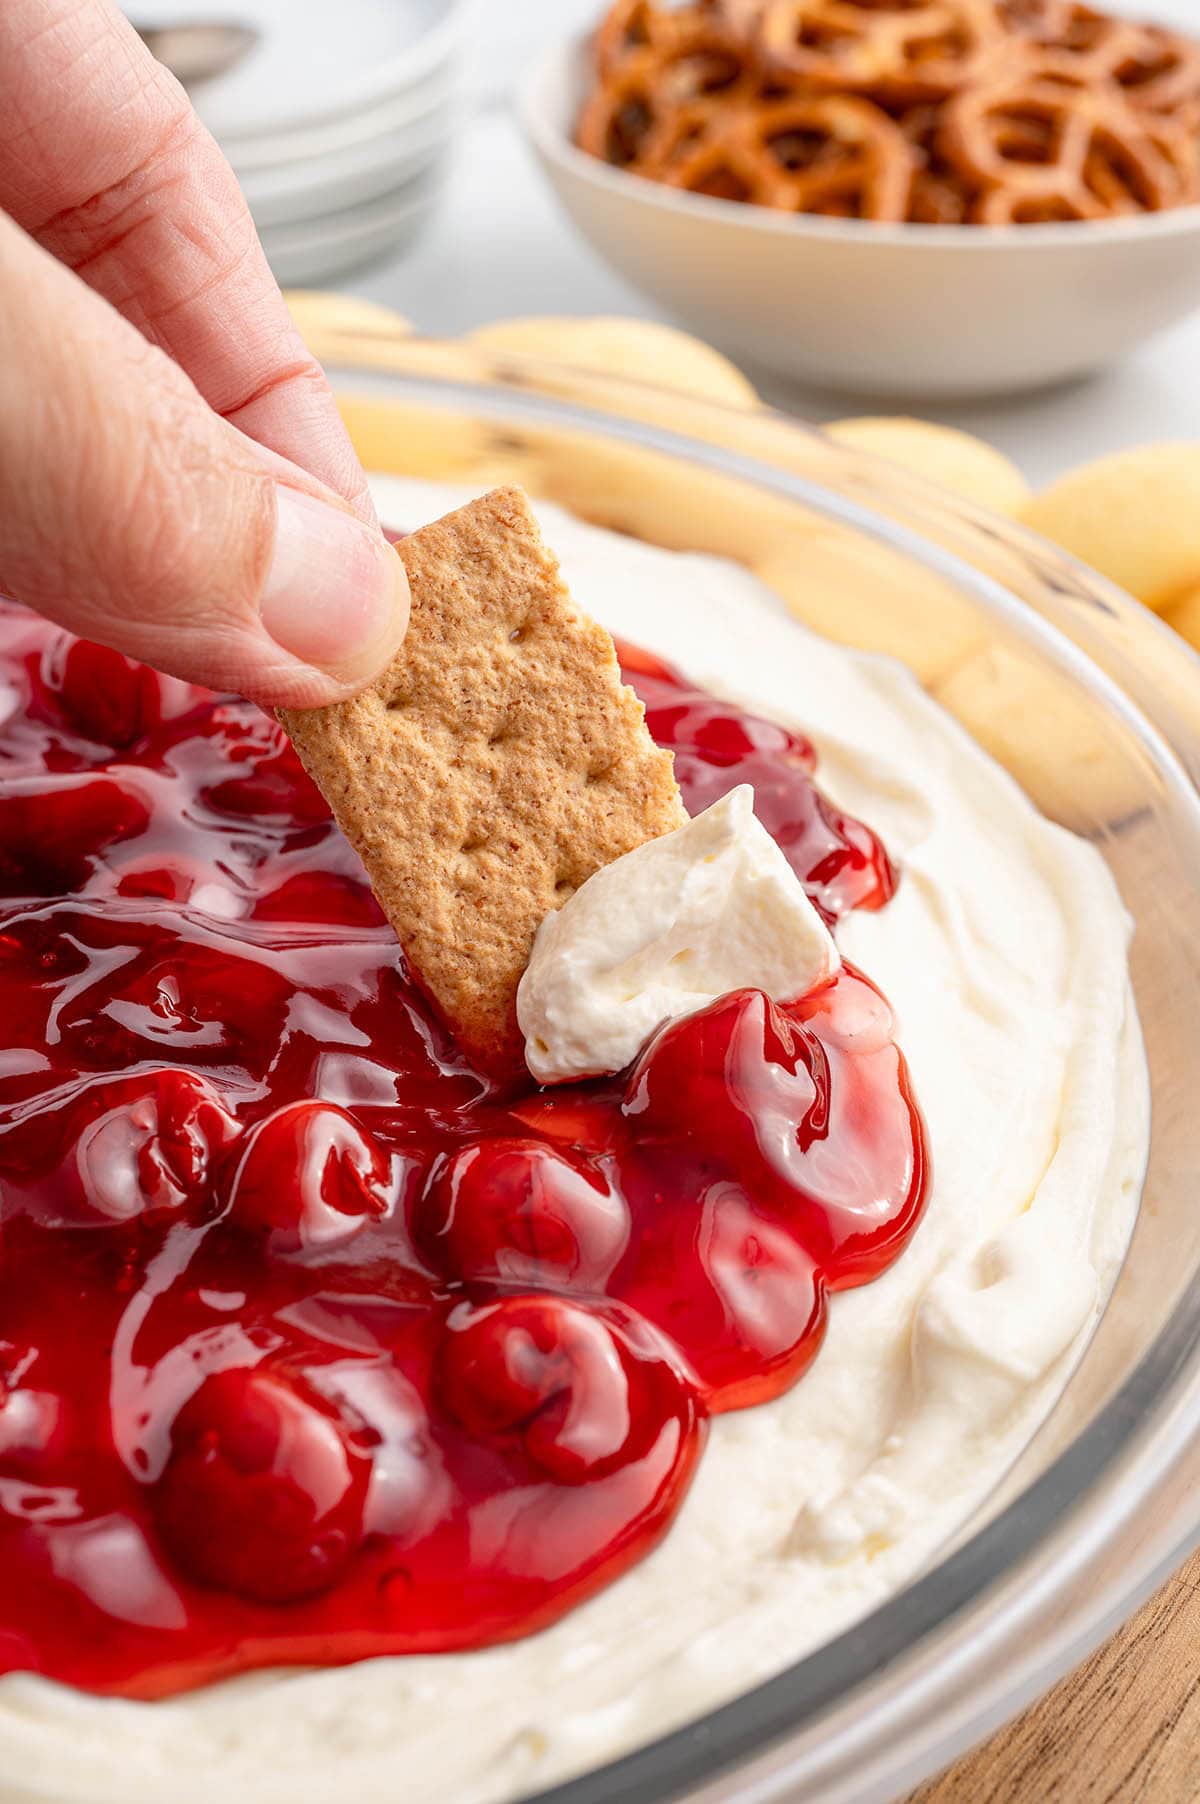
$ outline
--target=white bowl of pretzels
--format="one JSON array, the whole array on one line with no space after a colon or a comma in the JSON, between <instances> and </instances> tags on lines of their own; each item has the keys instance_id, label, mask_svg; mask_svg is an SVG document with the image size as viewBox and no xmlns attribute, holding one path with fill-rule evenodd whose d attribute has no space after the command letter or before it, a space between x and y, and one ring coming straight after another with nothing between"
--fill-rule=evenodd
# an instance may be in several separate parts
<instances>
[{"instance_id":1,"label":"white bowl of pretzels","mask_svg":"<svg viewBox=\"0 0 1200 1804\"><path fill-rule=\"evenodd\" d=\"M526 89L522 111L533 146L568 212L596 248L631 281L731 355L773 375L878 396L936 399L1016 391L1075 377L1107 363L1200 305L1200 44L1161 28L1113 19L1073 0L618 0L596 34L552 50Z\"/></svg>"}]
</instances>

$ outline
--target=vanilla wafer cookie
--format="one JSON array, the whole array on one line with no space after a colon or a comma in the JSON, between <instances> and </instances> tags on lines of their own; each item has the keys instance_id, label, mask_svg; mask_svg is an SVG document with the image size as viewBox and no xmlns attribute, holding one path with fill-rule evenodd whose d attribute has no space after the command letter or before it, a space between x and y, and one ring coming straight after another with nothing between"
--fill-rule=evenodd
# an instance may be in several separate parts
<instances>
[{"instance_id":1,"label":"vanilla wafer cookie","mask_svg":"<svg viewBox=\"0 0 1200 1804\"><path fill-rule=\"evenodd\" d=\"M352 700L322 709L281 711L280 719L363 864L412 968L469 1056L504 1075L519 1068L523 1052L514 1003L538 924L598 868L686 820L669 754L654 747L640 702L622 683L611 637L576 608L521 490L500 489L413 534L397 546L410 578L413 614L405 644L376 684Z\"/></svg>"}]
</instances>

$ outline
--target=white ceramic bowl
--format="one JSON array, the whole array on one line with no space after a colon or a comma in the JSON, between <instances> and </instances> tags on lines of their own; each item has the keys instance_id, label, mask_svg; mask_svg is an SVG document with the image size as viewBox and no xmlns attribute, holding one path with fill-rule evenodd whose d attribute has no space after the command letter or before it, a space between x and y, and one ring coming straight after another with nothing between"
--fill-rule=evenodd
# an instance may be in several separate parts
<instances>
[{"instance_id":1,"label":"white ceramic bowl","mask_svg":"<svg viewBox=\"0 0 1200 1804\"><path fill-rule=\"evenodd\" d=\"M240 180L259 174L284 173L318 159L352 157L369 150L384 136L421 130L455 106L459 90L458 57L450 57L413 89L408 89L364 108L352 109L337 117L286 132L260 134L236 141L222 140L222 148Z\"/></svg>"},{"instance_id":2,"label":"white ceramic bowl","mask_svg":"<svg viewBox=\"0 0 1200 1804\"><path fill-rule=\"evenodd\" d=\"M883 225L796 215L681 192L611 167L574 146L571 134L589 76L585 38L550 52L522 96L527 133L564 207L595 248L639 288L741 362L807 383L880 396L947 399L1027 389L1080 375L1113 360L1200 305L1200 206L1109 222L998 228Z\"/></svg>"},{"instance_id":3,"label":"white ceramic bowl","mask_svg":"<svg viewBox=\"0 0 1200 1804\"><path fill-rule=\"evenodd\" d=\"M202 120L227 149L241 149L260 137L302 133L419 90L456 53L463 37L466 0L285 0L240 0L227 11L260 33L252 53L226 75L198 88L195 105ZM155 16L154 24L180 24L221 14L210 0L155 0L154 5L128 10Z\"/></svg>"},{"instance_id":4,"label":"white ceramic bowl","mask_svg":"<svg viewBox=\"0 0 1200 1804\"><path fill-rule=\"evenodd\" d=\"M452 145L460 114L456 104L450 104L412 129L383 135L348 152L284 164L238 177L259 231L300 225L339 209L364 206L444 166Z\"/></svg>"},{"instance_id":5,"label":"white ceramic bowl","mask_svg":"<svg viewBox=\"0 0 1200 1804\"><path fill-rule=\"evenodd\" d=\"M444 170L436 166L363 203L315 215L300 222L262 228L260 239L278 283L285 287L313 287L407 250L433 218L442 191Z\"/></svg>"}]
</instances>

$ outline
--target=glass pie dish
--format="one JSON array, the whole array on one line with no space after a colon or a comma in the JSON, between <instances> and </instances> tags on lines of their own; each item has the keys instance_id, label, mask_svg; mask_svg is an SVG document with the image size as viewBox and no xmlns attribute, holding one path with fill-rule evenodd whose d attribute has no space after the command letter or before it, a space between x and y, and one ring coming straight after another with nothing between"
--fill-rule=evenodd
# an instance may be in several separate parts
<instances>
[{"instance_id":1,"label":"glass pie dish","mask_svg":"<svg viewBox=\"0 0 1200 1804\"><path fill-rule=\"evenodd\" d=\"M757 568L808 624L840 642L900 657L928 689L1014 775L1041 810L1099 846L1136 922L1131 968L1152 1072L1154 1123L1149 1171L1134 1239L1104 1317L1054 1411L994 1496L936 1563L850 1631L732 1703L610 1765L539 1796L539 1804L609 1804L609 1800L888 1800L931 1774L1047 1688L1111 1631L1200 1540L1193 1498L1200 1467L1200 1225L1193 1204L1200 1145L1190 1102L1199 1066L1200 956L1195 933L1200 873L1200 661L1141 606L1033 536L771 413L740 413L678 395L414 338L382 315L333 302L303 323L332 375L363 461L373 470L473 484L512 479L590 520L669 547L723 553Z\"/></svg>"},{"instance_id":2,"label":"glass pie dish","mask_svg":"<svg viewBox=\"0 0 1200 1804\"><path fill-rule=\"evenodd\" d=\"M511 479L595 522L670 548L718 552L756 568L809 624L843 644L892 653L1008 768L1044 813L1092 840L1108 861L1137 925L1132 970L1154 1081L1154 1136L1143 1209L1111 1303L1052 1415L984 1508L912 1583L827 1646L700 1721L545 1795L558 1801L892 1797L946 1762L1081 1658L1199 1538L1188 1506L1199 1460L1194 1391L1200 1384L1200 1232L1191 1203L1198 1148L1189 1104L1195 1088L1200 967L1191 930L1200 875L1200 664L1151 616L1045 545L773 415L723 409L685 396L411 338L374 309L314 302L303 324L334 378L363 462L372 470L479 486Z\"/></svg>"},{"instance_id":3,"label":"glass pie dish","mask_svg":"<svg viewBox=\"0 0 1200 1804\"><path fill-rule=\"evenodd\" d=\"M1193 1202L1200 1143L1190 1102L1199 1066L1200 959L1195 932L1200 872L1200 662L1146 610L1046 543L774 414L736 412L680 395L414 338L376 311L331 301L302 322L333 377L362 460L372 470L471 484L513 480L595 522L671 548L723 553L758 569L806 623L839 642L894 655L1014 775L1043 813L1090 839L1106 857L1136 924L1131 967L1152 1073L1154 1121L1150 1165L1136 1232L1108 1308L1055 1409L999 1489L936 1562L851 1630L732 1703L608 1766L538 1796L542 1804L609 1804L609 1800L887 1800L923 1780L1035 1697L1099 1643L1200 1540L1193 1488L1200 1474L1200 1228Z\"/></svg>"}]
</instances>

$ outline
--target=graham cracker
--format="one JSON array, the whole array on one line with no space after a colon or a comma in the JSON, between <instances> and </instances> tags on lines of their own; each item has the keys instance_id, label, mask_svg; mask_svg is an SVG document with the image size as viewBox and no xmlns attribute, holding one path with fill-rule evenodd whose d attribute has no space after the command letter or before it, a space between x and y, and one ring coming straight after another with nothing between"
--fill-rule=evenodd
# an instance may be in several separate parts
<instances>
[{"instance_id":1,"label":"graham cracker","mask_svg":"<svg viewBox=\"0 0 1200 1804\"><path fill-rule=\"evenodd\" d=\"M404 949L412 974L435 1003L462 1047L478 1064L507 1076L524 1064L514 1002L538 925L601 866L686 821L669 754L656 748L646 728L641 702L622 682L612 639L575 606L521 490L505 487L418 531L397 545L412 587L412 621L401 651L374 685L350 701L316 710L282 710L279 717L351 843Z\"/></svg>"}]
</instances>

